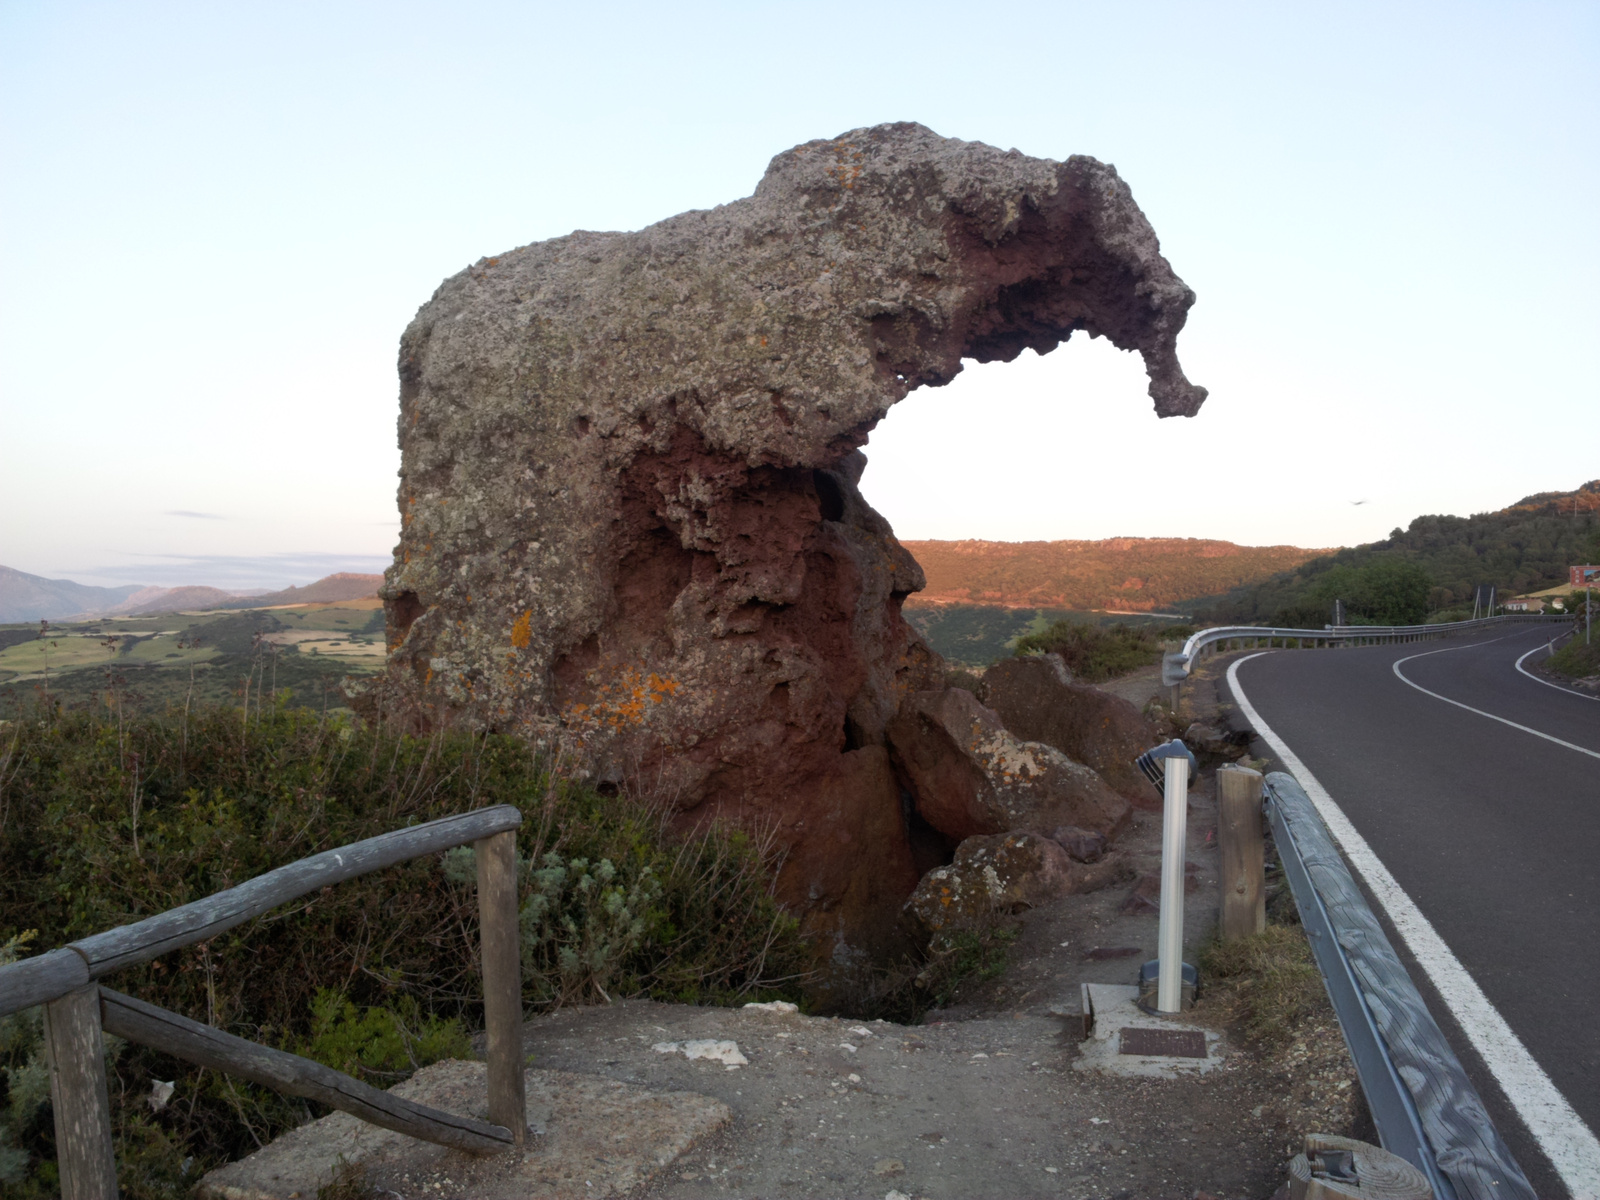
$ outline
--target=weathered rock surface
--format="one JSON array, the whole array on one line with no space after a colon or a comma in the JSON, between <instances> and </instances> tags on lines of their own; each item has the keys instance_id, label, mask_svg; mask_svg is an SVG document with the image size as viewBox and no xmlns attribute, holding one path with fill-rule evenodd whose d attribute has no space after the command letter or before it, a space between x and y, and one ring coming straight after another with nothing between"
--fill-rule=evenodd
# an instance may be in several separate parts
<instances>
[{"instance_id":1,"label":"weathered rock surface","mask_svg":"<svg viewBox=\"0 0 1600 1200\"><path fill-rule=\"evenodd\" d=\"M1093 891L1114 881L1124 873L1121 864L1112 858L1093 865L1075 862L1056 841L1035 832L1017 832L971 838L961 843L951 864L926 873L905 906L931 934L979 924L997 913L1014 913L1072 893Z\"/></svg>"},{"instance_id":2,"label":"weathered rock surface","mask_svg":"<svg viewBox=\"0 0 1600 1200\"><path fill-rule=\"evenodd\" d=\"M902 598L923 586L923 573L858 491L867 433L912 388L949 382L966 358L1008 361L1027 347L1044 353L1079 330L1143 354L1158 414L1194 414L1205 394L1181 373L1174 345L1194 295L1171 271L1147 222L1113 168L1089 158L1036 159L899 123L805 144L775 157L752 197L627 233L579 232L484 259L443 284L406 330L400 348L401 541L383 587L391 652L385 676L361 702L417 729L450 725L517 732L578 754L601 779L671 797L694 821L713 815L756 826L779 820L789 853L779 893L814 925L846 927L871 918L851 898L878 890L884 844L841 840L877 823L899 800L879 771L846 763L851 752L879 745L905 693L937 686L941 665L900 616ZM824 851L839 858L826 887L804 874ZM817 821L812 810L825 802L869 813ZM899 908L870 900L887 921Z\"/></svg>"},{"instance_id":3,"label":"weathered rock surface","mask_svg":"<svg viewBox=\"0 0 1600 1200\"><path fill-rule=\"evenodd\" d=\"M961 688L910 694L887 730L897 764L911 785L917 811L934 829L956 842L977 835L1027 829L1048 831L1067 824L1110 836L1119 830L1129 816L1129 805L1092 770L1047 744L1021 740L1002 726L999 716Z\"/></svg>"},{"instance_id":4,"label":"weathered rock surface","mask_svg":"<svg viewBox=\"0 0 1600 1200\"><path fill-rule=\"evenodd\" d=\"M1164 739L1158 729L1136 707L1123 698L1074 680L1058 654L1016 656L993 665L984 674L984 702L999 715L1007 729L1026 740L1043 742L1094 769L1109 784L1139 808L1160 808L1160 797L1133 764L1139 755Z\"/></svg>"},{"instance_id":5,"label":"weathered rock surface","mask_svg":"<svg viewBox=\"0 0 1600 1200\"><path fill-rule=\"evenodd\" d=\"M1069 825L1057 827L1049 832L1049 836L1066 850L1074 860L1085 863L1092 863L1100 860L1106 852L1107 840L1104 835Z\"/></svg>"}]
</instances>

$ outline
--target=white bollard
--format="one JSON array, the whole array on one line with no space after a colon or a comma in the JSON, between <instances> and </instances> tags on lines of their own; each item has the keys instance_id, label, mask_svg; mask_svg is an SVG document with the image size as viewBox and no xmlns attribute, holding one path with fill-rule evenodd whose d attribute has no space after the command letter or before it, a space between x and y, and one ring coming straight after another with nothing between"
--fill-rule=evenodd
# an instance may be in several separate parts
<instances>
[{"instance_id":1,"label":"white bollard","mask_svg":"<svg viewBox=\"0 0 1600 1200\"><path fill-rule=\"evenodd\" d=\"M1177 1013L1181 1010L1182 992L1187 806L1189 767L1187 757L1165 758L1162 868L1158 936L1158 969L1157 1010L1162 1013Z\"/></svg>"}]
</instances>

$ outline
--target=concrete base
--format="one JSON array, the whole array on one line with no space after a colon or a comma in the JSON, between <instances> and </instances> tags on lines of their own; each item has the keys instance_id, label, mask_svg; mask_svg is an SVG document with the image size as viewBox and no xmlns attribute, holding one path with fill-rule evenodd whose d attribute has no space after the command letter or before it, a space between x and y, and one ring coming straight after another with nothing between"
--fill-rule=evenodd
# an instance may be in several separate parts
<instances>
[{"instance_id":1,"label":"concrete base","mask_svg":"<svg viewBox=\"0 0 1600 1200\"><path fill-rule=\"evenodd\" d=\"M1073 1069L1119 1076L1168 1079L1207 1073L1222 1063L1221 1034L1173 1019L1149 1014L1138 1007L1139 987L1091 983L1083 985L1085 1015L1091 1029ZM1204 1059L1121 1053L1121 1032L1128 1028L1196 1031L1203 1034L1207 1053Z\"/></svg>"},{"instance_id":2,"label":"concrete base","mask_svg":"<svg viewBox=\"0 0 1600 1200\"><path fill-rule=\"evenodd\" d=\"M318 1190L348 1166L362 1170L369 1185L400 1195L470 1196L474 1200L524 1200L531 1195L559 1200L620 1196L642 1186L700 1138L724 1126L732 1117L727 1105L693 1092L660 1092L604 1078L541 1069L526 1072L528 1122L536 1133L524 1150L480 1158L373 1126L345 1113L335 1113L290 1132L249 1157L208 1173L198 1188L202 1200L315 1200ZM429 1066L393 1089L393 1093L451 1112L487 1120L486 1066L482 1063L451 1060Z\"/></svg>"}]
</instances>

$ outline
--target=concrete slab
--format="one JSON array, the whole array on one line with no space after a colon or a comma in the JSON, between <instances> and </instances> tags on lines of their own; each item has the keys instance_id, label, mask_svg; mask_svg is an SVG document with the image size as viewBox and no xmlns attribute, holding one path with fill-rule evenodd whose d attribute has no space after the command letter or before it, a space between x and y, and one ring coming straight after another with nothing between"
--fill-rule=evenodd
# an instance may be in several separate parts
<instances>
[{"instance_id":1,"label":"concrete slab","mask_svg":"<svg viewBox=\"0 0 1600 1200\"><path fill-rule=\"evenodd\" d=\"M1076 1070L1126 1077L1172 1079L1207 1073L1221 1065L1223 1058L1222 1036L1218 1032L1170 1018L1150 1015L1137 1006L1139 988L1132 986L1087 983L1082 987L1092 1022L1089 1038L1082 1043L1080 1057L1072 1066ZM1181 1030L1203 1034L1206 1051L1204 1058L1122 1053L1122 1033L1128 1029Z\"/></svg>"},{"instance_id":2,"label":"concrete slab","mask_svg":"<svg viewBox=\"0 0 1600 1200\"><path fill-rule=\"evenodd\" d=\"M593 1200L625 1194L643 1185L697 1141L727 1124L732 1114L724 1103L689 1091L658 1091L602 1077L533 1069L526 1072L528 1122L536 1133L526 1150L479 1158L376 1127L339 1112L291 1131L253 1155L209 1173L197 1189L202 1200L312 1200L345 1164L362 1169L369 1185L400 1195L470 1196L474 1200L525 1200L533 1195L558 1200ZM426 1067L391 1091L453 1113L487 1119L486 1067L483 1063L452 1060Z\"/></svg>"}]
</instances>

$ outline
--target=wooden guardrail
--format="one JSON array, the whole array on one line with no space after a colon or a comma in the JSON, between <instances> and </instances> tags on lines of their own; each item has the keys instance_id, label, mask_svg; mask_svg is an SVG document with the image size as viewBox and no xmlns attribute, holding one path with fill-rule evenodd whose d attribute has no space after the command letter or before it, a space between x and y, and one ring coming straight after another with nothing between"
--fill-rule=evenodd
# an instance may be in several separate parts
<instances>
[{"instance_id":1,"label":"wooden guardrail","mask_svg":"<svg viewBox=\"0 0 1600 1200\"><path fill-rule=\"evenodd\" d=\"M0 968L0 1016L42 1004L63 1200L115 1200L117 1189L102 1032L112 1033L188 1061L336 1108L385 1128L472 1153L491 1153L522 1145L526 1139L520 966L515 871L515 832L523 818L515 807L503 805L427 822L305 858L209 897ZM100 986L96 980L110 972L213 937L264 912L346 879L468 843L475 845L487 1040L489 1124L403 1100L309 1059L264 1047Z\"/></svg>"}]
</instances>

